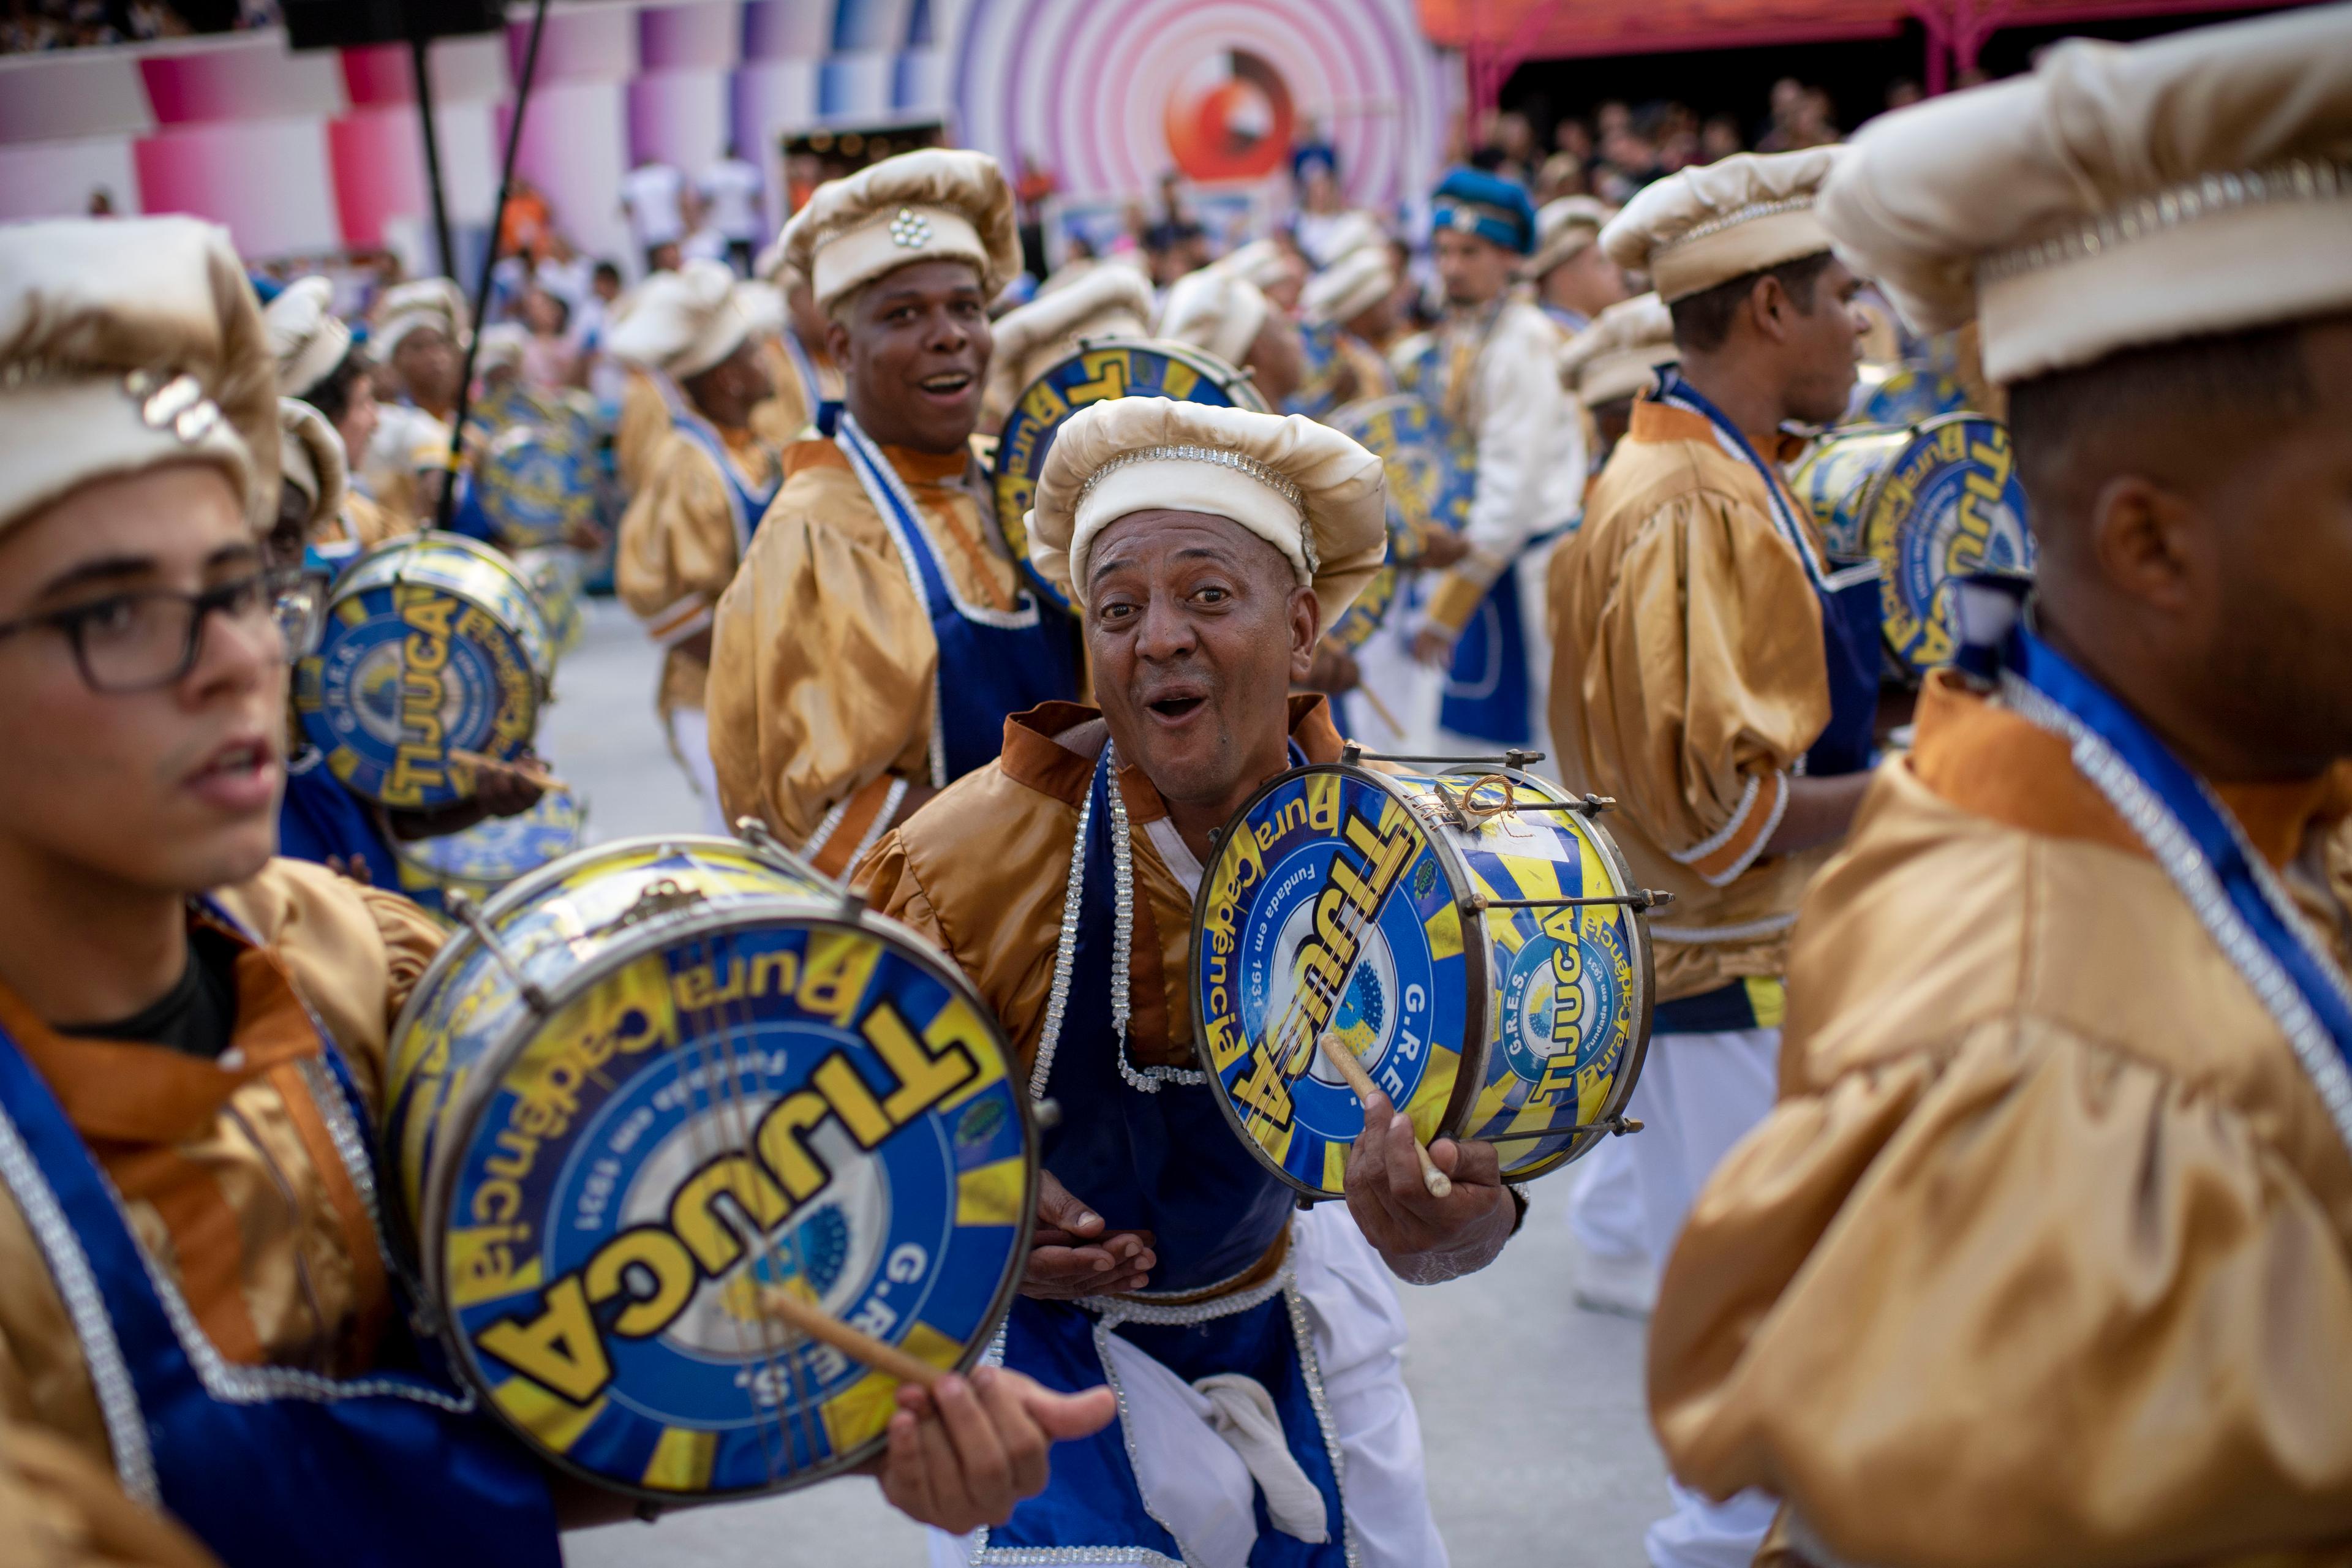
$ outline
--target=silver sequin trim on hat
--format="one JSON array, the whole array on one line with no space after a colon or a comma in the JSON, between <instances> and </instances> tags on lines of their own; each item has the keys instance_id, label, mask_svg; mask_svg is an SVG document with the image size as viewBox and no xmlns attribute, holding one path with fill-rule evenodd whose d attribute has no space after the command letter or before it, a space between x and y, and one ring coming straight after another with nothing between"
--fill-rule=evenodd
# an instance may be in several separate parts
<instances>
[{"instance_id":1,"label":"silver sequin trim on hat","mask_svg":"<svg viewBox=\"0 0 2352 1568\"><path fill-rule=\"evenodd\" d=\"M1751 221L1811 208L1816 204L1813 196L1806 195L1772 201L1751 203L1699 224L1673 238L1655 245L1652 252L1654 257L1666 254L1679 247Z\"/></svg>"},{"instance_id":2,"label":"silver sequin trim on hat","mask_svg":"<svg viewBox=\"0 0 2352 1568\"><path fill-rule=\"evenodd\" d=\"M1082 508L1087 499L1108 476L1129 466L1150 461L1186 461L1208 463L1238 472L1280 495L1305 521L1304 492L1298 485L1266 464L1246 455L1223 448L1188 444L1175 444L1137 449L1116 456L1089 476L1080 489L1073 512ZM1320 570L1311 530L1302 529L1302 550L1310 577Z\"/></svg>"},{"instance_id":3,"label":"silver sequin trim on hat","mask_svg":"<svg viewBox=\"0 0 2352 1568\"><path fill-rule=\"evenodd\" d=\"M2210 174L2139 199L2046 240L1991 254L1977 266L1976 279L1982 286L2104 253L2207 217L2258 205L2342 200L2352 196L2352 165L2318 159L2294 159L2257 170Z\"/></svg>"}]
</instances>

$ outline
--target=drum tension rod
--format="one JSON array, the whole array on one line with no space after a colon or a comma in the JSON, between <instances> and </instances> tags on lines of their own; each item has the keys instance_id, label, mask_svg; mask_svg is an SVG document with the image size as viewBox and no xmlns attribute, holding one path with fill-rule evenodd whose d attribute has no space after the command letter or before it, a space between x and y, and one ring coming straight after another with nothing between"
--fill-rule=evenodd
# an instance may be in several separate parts
<instances>
[{"instance_id":1,"label":"drum tension rod","mask_svg":"<svg viewBox=\"0 0 2352 1568\"><path fill-rule=\"evenodd\" d=\"M1569 1137L1586 1132L1598 1132L1622 1136L1643 1131L1644 1124L1641 1120L1619 1115L1593 1123L1579 1124L1566 1128L1496 1134L1478 1141L1495 1143L1519 1142L1533 1142Z\"/></svg>"},{"instance_id":2,"label":"drum tension rod","mask_svg":"<svg viewBox=\"0 0 2352 1568\"><path fill-rule=\"evenodd\" d=\"M1644 910L1663 906L1674 901L1674 894L1669 890L1643 889L1628 894L1570 898L1528 899L1496 899L1479 894L1469 895L1461 902L1465 911L1475 914L1489 909L1543 909L1607 905L1620 905L1637 910Z\"/></svg>"},{"instance_id":3,"label":"drum tension rod","mask_svg":"<svg viewBox=\"0 0 2352 1568\"><path fill-rule=\"evenodd\" d=\"M778 839L763 820L755 816L746 815L736 819L733 826L736 836L757 853L795 874L824 881L834 880L815 869L806 858L793 851Z\"/></svg>"},{"instance_id":4,"label":"drum tension rod","mask_svg":"<svg viewBox=\"0 0 2352 1568\"><path fill-rule=\"evenodd\" d=\"M535 982L528 977L491 929L478 904L463 891L452 889L444 897L445 908L457 917L481 942L514 983L524 1003L543 1018L551 1009L546 992Z\"/></svg>"},{"instance_id":5,"label":"drum tension rod","mask_svg":"<svg viewBox=\"0 0 2352 1568\"><path fill-rule=\"evenodd\" d=\"M1359 742L1348 741L1343 743L1342 763L1354 767L1367 762L1466 764L1495 764L1517 770L1546 760L1545 752L1511 749L1497 756L1454 756L1366 752Z\"/></svg>"}]
</instances>

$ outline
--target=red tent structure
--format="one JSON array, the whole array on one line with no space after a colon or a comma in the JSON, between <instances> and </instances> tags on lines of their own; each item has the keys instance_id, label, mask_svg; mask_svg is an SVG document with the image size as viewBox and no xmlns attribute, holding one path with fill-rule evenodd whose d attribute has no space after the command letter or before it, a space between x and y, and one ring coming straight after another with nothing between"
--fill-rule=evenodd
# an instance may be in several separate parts
<instances>
[{"instance_id":1,"label":"red tent structure","mask_svg":"<svg viewBox=\"0 0 2352 1568\"><path fill-rule=\"evenodd\" d=\"M1928 92L1939 92L1975 64L1987 38L2000 28L2021 26L2071 25L2174 14L2273 8L2277 0L1419 0L1423 26L1433 43L1465 51L1473 114L1496 108L1504 83L1518 66L1535 60L1880 38L1895 37L1907 21L1919 22L1927 37L1924 74Z\"/></svg>"}]
</instances>

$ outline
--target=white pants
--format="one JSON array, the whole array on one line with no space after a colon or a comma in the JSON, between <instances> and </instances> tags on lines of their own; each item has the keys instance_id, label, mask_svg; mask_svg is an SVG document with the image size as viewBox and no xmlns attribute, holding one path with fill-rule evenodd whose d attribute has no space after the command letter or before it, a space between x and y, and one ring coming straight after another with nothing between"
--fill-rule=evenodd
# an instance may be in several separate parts
<instances>
[{"instance_id":1,"label":"white pants","mask_svg":"<svg viewBox=\"0 0 2352 1568\"><path fill-rule=\"evenodd\" d=\"M1780 1032L1777 1027L1721 1032L1654 1035L1628 1110L1644 1123L1643 1131L1622 1141L1632 1144L1649 1250L1663 1265L1698 1192L1721 1159L1769 1110L1775 1098ZM1769 1495L1751 1489L1718 1505L1678 1484L1669 1484L1675 1510L1649 1529L1644 1542L1653 1568L1740 1568L1751 1562L1777 1507Z\"/></svg>"},{"instance_id":2,"label":"white pants","mask_svg":"<svg viewBox=\"0 0 2352 1568\"><path fill-rule=\"evenodd\" d=\"M1607 1139L1580 1163L1582 1169L1572 1193L1567 1218L1570 1231L1587 1256L1601 1258L1657 1262L1651 1251L1633 1146L1644 1133Z\"/></svg>"},{"instance_id":3,"label":"white pants","mask_svg":"<svg viewBox=\"0 0 2352 1568\"><path fill-rule=\"evenodd\" d=\"M1364 1568L1446 1568L1447 1555L1429 1509L1421 1431L1400 1365L1406 1327L1389 1274L1341 1204L1325 1204L1297 1216L1293 1236L1297 1286L1306 1303L1331 1423L1344 1453L1344 1511ZM1233 1449L1201 1419L1193 1392L1174 1374L1116 1333L1108 1341L1121 1387L1128 1436L1143 1497L1154 1516L1187 1548L1186 1563L1201 1568L1242 1568L1255 1539L1254 1482ZM929 1532L931 1568L969 1568L969 1539ZM1088 1568L1137 1562L1131 1554L1055 1560Z\"/></svg>"},{"instance_id":4,"label":"white pants","mask_svg":"<svg viewBox=\"0 0 2352 1568\"><path fill-rule=\"evenodd\" d=\"M732 836L721 804L709 742L707 713L702 710L679 708L672 710L669 718L671 740L699 799L705 830L723 836Z\"/></svg>"}]
</instances>

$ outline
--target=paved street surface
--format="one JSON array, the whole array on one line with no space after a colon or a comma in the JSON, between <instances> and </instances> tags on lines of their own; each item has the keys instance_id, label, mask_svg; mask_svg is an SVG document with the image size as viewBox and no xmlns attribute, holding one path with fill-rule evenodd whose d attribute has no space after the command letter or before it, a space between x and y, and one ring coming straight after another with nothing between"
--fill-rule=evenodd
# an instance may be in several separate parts
<instances>
[{"instance_id":1,"label":"paved street surface","mask_svg":"<svg viewBox=\"0 0 2352 1568\"><path fill-rule=\"evenodd\" d=\"M1433 1505L1456 1568L1639 1568L1643 1528L1665 1507L1662 1465L1642 1409L1640 1324L1577 1310L1570 1300L1574 1247L1563 1222L1570 1173L1535 1184L1528 1224L1494 1267L1469 1279L1434 1288L1401 1287L1412 1329L1407 1373L1423 1423ZM586 644L565 661L540 744L560 773L590 798L589 833L595 841L693 827L699 818L689 787L666 749L652 712L656 658L634 623L613 601L592 603ZM567 1563L582 1568L918 1568L926 1561L922 1531L886 1508L873 1482L853 1478L795 1495L671 1515L652 1525L625 1524L567 1537Z\"/></svg>"}]
</instances>

